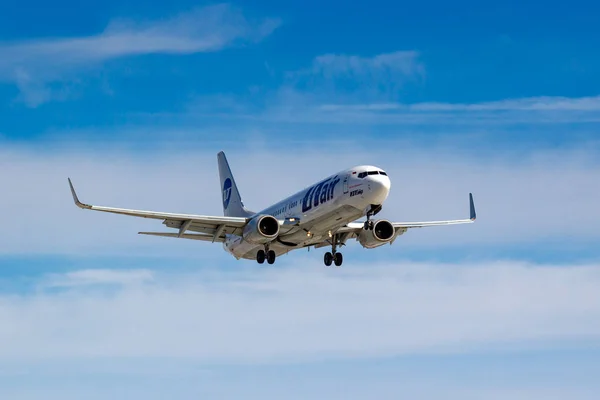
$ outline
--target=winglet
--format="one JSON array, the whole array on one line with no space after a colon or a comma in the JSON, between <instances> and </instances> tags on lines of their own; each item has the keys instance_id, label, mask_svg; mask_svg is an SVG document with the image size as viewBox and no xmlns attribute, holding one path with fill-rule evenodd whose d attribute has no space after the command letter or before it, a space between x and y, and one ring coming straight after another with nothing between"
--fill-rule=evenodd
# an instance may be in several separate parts
<instances>
[{"instance_id":1,"label":"winglet","mask_svg":"<svg viewBox=\"0 0 600 400\"><path fill-rule=\"evenodd\" d=\"M69 177L68 180L73 199L77 207L84 209L90 209L93 207L91 206L80 202L76 193L73 185Z\"/></svg>"},{"instance_id":2,"label":"winglet","mask_svg":"<svg viewBox=\"0 0 600 400\"><path fill-rule=\"evenodd\" d=\"M475 221L476 219L476 212L472 193L469 194L470 206L470 219L471 221Z\"/></svg>"}]
</instances>

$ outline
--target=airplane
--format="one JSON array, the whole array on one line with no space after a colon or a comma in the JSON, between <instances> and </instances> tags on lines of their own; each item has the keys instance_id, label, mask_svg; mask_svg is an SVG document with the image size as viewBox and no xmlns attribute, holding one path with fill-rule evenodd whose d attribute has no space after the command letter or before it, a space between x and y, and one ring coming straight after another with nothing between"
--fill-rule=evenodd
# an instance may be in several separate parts
<instances>
[{"instance_id":1,"label":"airplane","mask_svg":"<svg viewBox=\"0 0 600 400\"><path fill-rule=\"evenodd\" d=\"M178 230L177 232L139 232L139 234L163 237L179 238L222 243L225 250L238 259L252 259L263 265L266 259L268 264L273 264L277 257L297 249L331 247L324 255L324 265L342 266L343 257L338 248L346 245L348 239L356 239L364 248L371 249L393 242L409 229L436 226L473 223L476 219L473 195L469 193L470 215L468 219L420 222L391 222L384 219L374 220L373 217L381 211L383 203L387 199L391 185L390 178L382 168L366 165L356 166L336 173L259 212L250 211L244 205L225 154L221 151L217 155L222 195L223 216L211 216L145 211L91 205L80 202L70 178L68 178L73 200L79 208L146 218L161 220L166 227ZM353 222L362 217L367 217L365 222Z\"/></svg>"}]
</instances>

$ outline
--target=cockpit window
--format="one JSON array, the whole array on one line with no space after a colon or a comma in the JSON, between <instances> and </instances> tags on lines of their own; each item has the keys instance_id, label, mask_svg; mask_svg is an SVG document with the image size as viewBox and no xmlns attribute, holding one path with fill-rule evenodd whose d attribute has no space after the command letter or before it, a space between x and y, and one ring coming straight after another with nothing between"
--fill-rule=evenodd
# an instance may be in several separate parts
<instances>
[{"instance_id":1,"label":"cockpit window","mask_svg":"<svg viewBox=\"0 0 600 400\"><path fill-rule=\"evenodd\" d=\"M364 178L368 175L377 175L379 174L387 176L387 175L388 174L383 171L371 170L373 171L362 172L357 175L359 179L360 178Z\"/></svg>"}]
</instances>

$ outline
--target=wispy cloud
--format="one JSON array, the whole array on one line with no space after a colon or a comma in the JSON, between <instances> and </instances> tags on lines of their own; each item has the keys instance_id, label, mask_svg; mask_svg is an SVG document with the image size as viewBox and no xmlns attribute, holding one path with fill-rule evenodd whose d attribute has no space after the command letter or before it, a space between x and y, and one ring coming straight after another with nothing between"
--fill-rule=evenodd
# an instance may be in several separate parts
<instances>
[{"instance_id":1,"label":"wispy cloud","mask_svg":"<svg viewBox=\"0 0 600 400\"><path fill-rule=\"evenodd\" d=\"M291 104L285 113L275 107L265 115L269 118L284 120L293 118L296 122L329 123L354 123L388 125L400 124L433 126L440 125L454 126L514 124L534 124L600 122L600 96L578 98L556 97L539 97L508 99L490 102L470 103L452 103L434 102L412 103L390 102L359 102L347 98L337 102L326 102L299 103Z\"/></svg>"},{"instance_id":2,"label":"wispy cloud","mask_svg":"<svg viewBox=\"0 0 600 400\"><path fill-rule=\"evenodd\" d=\"M14 82L22 91L23 100L33 107L47 100L50 95L46 83L68 79L73 71L94 66L111 59L128 56L159 53L166 54L184 54L214 51L240 43L256 42L268 35L280 24L276 19L253 20L248 18L238 9L226 4L200 8L163 20L141 22L123 19L113 20L102 33L94 36L29 40L28 41L0 43L0 80Z\"/></svg>"},{"instance_id":3,"label":"wispy cloud","mask_svg":"<svg viewBox=\"0 0 600 400\"><path fill-rule=\"evenodd\" d=\"M409 104L397 103L346 104L337 104L321 105L320 109L326 111L337 111L341 110L358 111L422 111L426 112L431 111L466 111L470 112L485 111L600 111L600 96L576 98L560 97L535 97L476 103L444 103L430 102Z\"/></svg>"},{"instance_id":4,"label":"wispy cloud","mask_svg":"<svg viewBox=\"0 0 600 400\"><path fill-rule=\"evenodd\" d=\"M26 296L0 295L0 339L11 346L0 346L2 358L63 358L92 356L113 357L190 357L209 362L271 361L453 352L473 352L500 346L559 345L600 338L600 298L597 288L600 283L600 267L594 264L578 266L534 265L517 262L472 263L465 265L398 262L366 265L352 262L340 269L325 269L321 266L308 266L308 260L298 259L293 266L262 269L246 268L223 272L205 265L202 273L156 276L152 284L126 285L115 291L99 291L80 285L59 291L39 292ZM177 266L165 264L164 269Z\"/></svg>"},{"instance_id":5,"label":"wispy cloud","mask_svg":"<svg viewBox=\"0 0 600 400\"><path fill-rule=\"evenodd\" d=\"M315 57L311 68L290 73L291 76L313 76L317 80L319 76L327 80L347 78L357 81L375 81L381 84L391 84L403 81L409 78L424 74L424 66L419 60L419 53L415 51L398 51L390 53L384 53L370 57L342 54L327 54Z\"/></svg>"},{"instance_id":6,"label":"wispy cloud","mask_svg":"<svg viewBox=\"0 0 600 400\"><path fill-rule=\"evenodd\" d=\"M471 103L432 103L361 102L351 97L344 97L338 103L308 94L304 95L294 91L287 91L279 103L273 102L262 114L255 116L261 120L303 124L343 124L423 126L467 126L486 127L510 124L527 124L534 125L545 124L592 123L600 122L600 97L574 98L553 97L510 99L493 102ZM247 115L238 115L232 114L227 117L247 117Z\"/></svg>"},{"instance_id":7,"label":"wispy cloud","mask_svg":"<svg viewBox=\"0 0 600 400\"><path fill-rule=\"evenodd\" d=\"M503 100L499 101L470 104L450 103L420 103L409 105L409 108L416 110L453 111L483 111L487 110L494 111L514 110L529 111L600 111L600 96L574 98L555 96L544 96L540 97L535 97Z\"/></svg>"},{"instance_id":8,"label":"wispy cloud","mask_svg":"<svg viewBox=\"0 0 600 400\"><path fill-rule=\"evenodd\" d=\"M279 97L293 96L295 97L306 96L310 98L327 99L351 98L356 100L379 99L394 99L407 83L415 82L424 77L425 68L419 59L419 53L415 51L397 51L389 53L383 53L371 57L343 54L327 54L316 57L313 61L311 67L288 73L286 82L280 90Z\"/></svg>"}]
</instances>

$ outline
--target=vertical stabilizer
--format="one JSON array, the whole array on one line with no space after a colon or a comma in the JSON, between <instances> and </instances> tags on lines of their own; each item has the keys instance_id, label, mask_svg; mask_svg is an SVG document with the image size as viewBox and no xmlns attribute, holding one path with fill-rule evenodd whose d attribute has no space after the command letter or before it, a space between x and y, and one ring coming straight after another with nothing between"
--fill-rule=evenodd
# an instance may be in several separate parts
<instances>
[{"instance_id":1,"label":"vertical stabilizer","mask_svg":"<svg viewBox=\"0 0 600 400\"><path fill-rule=\"evenodd\" d=\"M217 155L221 189L223 205L224 216L235 217L248 217L254 214L254 213L246 209L244 206L225 154L221 151Z\"/></svg>"}]
</instances>

